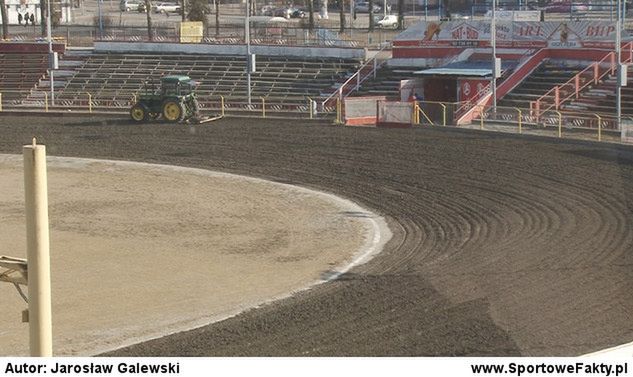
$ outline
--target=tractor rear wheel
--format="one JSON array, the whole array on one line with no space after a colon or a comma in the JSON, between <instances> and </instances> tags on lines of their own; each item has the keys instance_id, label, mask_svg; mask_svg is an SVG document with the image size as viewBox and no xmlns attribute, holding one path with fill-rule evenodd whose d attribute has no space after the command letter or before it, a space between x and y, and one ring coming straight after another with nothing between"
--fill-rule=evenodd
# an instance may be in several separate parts
<instances>
[{"instance_id":1,"label":"tractor rear wheel","mask_svg":"<svg viewBox=\"0 0 633 377\"><path fill-rule=\"evenodd\" d=\"M132 119L133 120L138 123L146 122L147 121L149 117L149 113L146 107L141 104L137 103L132 107L130 111L130 115Z\"/></svg>"},{"instance_id":2,"label":"tractor rear wheel","mask_svg":"<svg viewBox=\"0 0 633 377\"><path fill-rule=\"evenodd\" d=\"M182 122L185 117L185 109L183 104L179 102L175 101L166 101L163 105L162 110L162 114L164 119L170 122Z\"/></svg>"}]
</instances>

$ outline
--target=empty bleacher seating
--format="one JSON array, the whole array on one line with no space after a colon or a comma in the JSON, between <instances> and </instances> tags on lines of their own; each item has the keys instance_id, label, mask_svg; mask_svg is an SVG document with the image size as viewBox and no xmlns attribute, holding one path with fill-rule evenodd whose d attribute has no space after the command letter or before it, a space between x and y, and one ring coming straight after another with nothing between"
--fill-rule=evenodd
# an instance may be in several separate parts
<instances>
[{"instance_id":1,"label":"empty bleacher seating","mask_svg":"<svg viewBox=\"0 0 633 377\"><path fill-rule=\"evenodd\" d=\"M581 93L579 98L563 105L563 110L570 111L576 111L594 113L610 116L616 115L617 97L616 91L617 87L617 80L616 75L608 75L598 83ZM622 87L621 92L621 112L623 116L629 117L633 117L633 81L629 80L626 86ZM633 74L633 70L629 69L628 78Z\"/></svg>"},{"instance_id":2,"label":"empty bleacher seating","mask_svg":"<svg viewBox=\"0 0 633 377\"><path fill-rule=\"evenodd\" d=\"M101 100L128 101L142 89L144 82L154 80L157 85L161 76L173 74L187 75L200 82L197 93L201 99L223 96L228 100L241 101L247 97L246 76L246 60L244 56L225 56L178 54L141 54L93 53L86 58L82 65L75 67L74 75L68 78L64 87L56 97L58 99L75 99L90 93L94 102ZM343 81L358 68L360 62L353 60L322 58L306 58L270 57L257 55L256 72L251 75L251 96L256 99L264 97L268 103L305 103L307 97L318 97L333 91L333 84Z\"/></svg>"},{"instance_id":3,"label":"empty bleacher seating","mask_svg":"<svg viewBox=\"0 0 633 377\"><path fill-rule=\"evenodd\" d=\"M47 54L31 53L0 53L0 93L2 93L2 100L7 101L21 98L26 96L30 90L34 88L39 81L46 73L48 66L48 58Z\"/></svg>"},{"instance_id":4,"label":"empty bleacher seating","mask_svg":"<svg viewBox=\"0 0 633 377\"><path fill-rule=\"evenodd\" d=\"M420 70L422 68L412 67L389 67L385 65L377 70L375 79L369 79L362 83L360 89L352 95L357 96L385 96L389 98L400 99L400 84L401 80L412 79L414 76L413 72Z\"/></svg>"},{"instance_id":5,"label":"empty bleacher seating","mask_svg":"<svg viewBox=\"0 0 633 377\"><path fill-rule=\"evenodd\" d=\"M507 107L526 108L530 108L530 102L535 101L557 85L563 84L569 80L577 73L584 69L584 66L570 66L549 62L545 62L508 94L498 101L498 106ZM568 93L561 93L561 97Z\"/></svg>"}]
</instances>

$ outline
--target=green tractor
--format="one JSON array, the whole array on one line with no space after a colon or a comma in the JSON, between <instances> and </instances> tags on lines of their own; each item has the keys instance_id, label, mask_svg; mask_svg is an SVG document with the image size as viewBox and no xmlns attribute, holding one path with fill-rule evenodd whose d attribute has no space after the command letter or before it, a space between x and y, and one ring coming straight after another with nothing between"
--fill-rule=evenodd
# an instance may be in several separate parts
<instances>
[{"instance_id":1,"label":"green tractor","mask_svg":"<svg viewBox=\"0 0 633 377\"><path fill-rule=\"evenodd\" d=\"M161 87L157 90L152 83L145 83L143 91L138 98L136 103L132 107L130 111L130 116L135 122L139 123L157 119L161 117L168 122L177 123L199 119L199 107L195 92L195 87L199 84L188 76L180 75L171 75L161 78Z\"/></svg>"}]
</instances>

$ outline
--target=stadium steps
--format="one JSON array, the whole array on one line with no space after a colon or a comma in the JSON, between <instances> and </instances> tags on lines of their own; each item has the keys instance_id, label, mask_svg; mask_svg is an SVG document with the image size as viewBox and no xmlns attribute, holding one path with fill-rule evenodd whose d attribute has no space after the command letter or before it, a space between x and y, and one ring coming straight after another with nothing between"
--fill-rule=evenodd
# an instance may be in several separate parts
<instances>
[{"instance_id":1,"label":"stadium steps","mask_svg":"<svg viewBox=\"0 0 633 377\"><path fill-rule=\"evenodd\" d=\"M616 87L617 83L615 75L608 77L596 86L581 94L579 99L572 102L568 105L564 106L564 110L579 110L602 115L613 116L617 115L617 104ZM621 88L621 110L623 115L628 116L633 116L633 80L629 79L627 86ZM631 77L633 70L629 68L628 77Z\"/></svg>"},{"instance_id":2,"label":"stadium steps","mask_svg":"<svg viewBox=\"0 0 633 377\"><path fill-rule=\"evenodd\" d=\"M505 107L515 107L525 109L530 107L530 102L535 101L557 85L565 83L585 67L568 67L548 62L544 62L539 68L526 78L515 88L498 101L498 106ZM571 93L562 88L560 94L563 97ZM550 104L545 100L541 107L546 107Z\"/></svg>"},{"instance_id":3,"label":"stadium steps","mask_svg":"<svg viewBox=\"0 0 633 377\"><path fill-rule=\"evenodd\" d=\"M359 90L353 93L352 96L384 96L392 98L400 98L400 84L401 80L410 79L414 77L413 72L420 70L420 67L405 67L391 68L387 66L383 66L377 70L375 79L371 78L362 83Z\"/></svg>"},{"instance_id":4,"label":"stadium steps","mask_svg":"<svg viewBox=\"0 0 633 377\"><path fill-rule=\"evenodd\" d=\"M46 73L48 66L48 54L30 53L0 53L0 91L3 103L8 103L15 104L23 101Z\"/></svg>"}]
</instances>

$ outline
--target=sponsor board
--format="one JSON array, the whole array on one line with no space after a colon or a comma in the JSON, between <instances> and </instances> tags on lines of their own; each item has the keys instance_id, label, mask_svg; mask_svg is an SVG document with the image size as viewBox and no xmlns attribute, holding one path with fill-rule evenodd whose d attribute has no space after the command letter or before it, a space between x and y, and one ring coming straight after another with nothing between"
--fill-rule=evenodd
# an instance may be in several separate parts
<instances>
[{"instance_id":1,"label":"sponsor board","mask_svg":"<svg viewBox=\"0 0 633 377\"><path fill-rule=\"evenodd\" d=\"M496 24L496 41L498 47L515 48L542 48L546 47L567 48L612 48L615 40L615 23L602 21L560 22L510 21L499 20ZM410 46L412 41L421 46L433 46L486 47L490 46L491 29L489 21L478 21L464 20L445 22L421 22L412 26L399 35L394 41L394 46ZM632 38L627 31L623 31L622 40L626 42Z\"/></svg>"}]
</instances>

